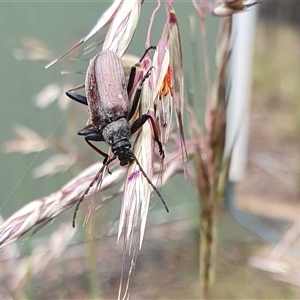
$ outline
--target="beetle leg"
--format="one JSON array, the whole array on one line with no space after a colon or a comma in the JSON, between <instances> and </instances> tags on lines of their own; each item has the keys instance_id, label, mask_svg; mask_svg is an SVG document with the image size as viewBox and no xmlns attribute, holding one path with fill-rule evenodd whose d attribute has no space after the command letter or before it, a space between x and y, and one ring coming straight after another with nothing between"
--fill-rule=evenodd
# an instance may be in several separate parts
<instances>
[{"instance_id":1,"label":"beetle leg","mask_svg":"<svg viewBox=\"0 0 300 300\"><path fill-rule=\"evenodd\" d=\"M128 116L128 120L130 120L133 116L135 113L139 103L142 90L143 85L146 79L151 75L151 71L153 67L151 67L144 76L139 84L139 85L135 93L132 104L131 109Z\"/></svg>"},{"instance_id":2,"label":"beetle leg","mask_svg":"<svg viewBox=\"0 0 300 300\"><path fill-rule=\"evenodd\" d=\"M85 140L89 146L99 154L103 156L104 157L103 164L105 165L107 163L109 155L108 157L108 155L93 144L89 141L91 140L89 136L87 136L86 135Z\"/></svg>"},{"instance_id":3,"label":"beetle leg","mask_svg":"<svg viewBox=\"0 0 300 300\"><path fill-rule=\"evenodd\" d=\"M87 136L86 136L85 135L85 140L89 146L99 154L103 156L104 157L103 164L103 165L107 165L107 171L110 175L111 174L113 173L109 170L108 165L109 165L111 161L112 161L116 158L115 154L114 157L108 161L109 155L101 150L89 141L91 140L95 141L93 134Z\"/></svg>"},{"instance_id":4,"label":"beetle leg","mask_svg":"<svg viewBox=\"0 0 300 300\"><path fill-rule=\"evenodd\" d=\"M94 128L92 128L92 124L89 124L82 129L78 131L78 135L85 136L85 140L90 147L105 158L103 162L104 165L107 162L108 158L108 154L107 154L102 151L97 147L90 142L91 141L104 141L104 138L101 132L98 130Z\"/></svg>"},{"instance_id":5,"label":"beetle leg","mask_svg":"<svg viewBox=\"0 0 300 300\"><path fill-rule=\"evenodd\" d=\"M87 98L85 96L77 94L72 91L67 91L66 94L67 96L73 100L74 100L82 104L87 105L88 105L87 100Z\"/></svg>"},{"instance_id":6,"label":"beetle leg","mask_svg":"<svg viewBox=\"0 0 300 300\"><path fill-rule=\"evenodd\" d=\"M106 163L107 167L111 161L115 159L108 160L109 156L108 155L93 144L89 141L105 141L103 136L101 132L99 130L92 128L92 124L89 124L82 129L78 131L78 135L80 135L85 136L85 140L89 146L99 154L103 156L104 157L103 164L104 166ZM110 174L111 174L111 172L108 168L107 172Z\"/></svg>"},{"instance_id":7,"label":"beetle leg","mask_svg":"<svg viewBox=\"0 0 300 300\"><path fill-rule=\"evenodd\" d=\"M131 91L134 83L134 79L136 74L136 65L135 65L131 67L131 69L128 81L127 88L127 95L128 93L128 96Z\"/></svg>"},{"instance_id":8,"label":"beetle leg","mask_svg":"<svg viewBox=\"0 0 300 300\"><path fill-rule=\"evenodd\" d=\"M156 46L149 46L145 51L143 55L140 59L139 62L132 66L131 69L128 81L127 90L128 95L132 89L136 72L137 65L144 59L148 52L152 49L156 50Z\"/></svg>"},{"instance_id":9,"label":"beetle leg","mask_svg":"<svg viewBox=\"0 0 300 300\"><path fill-rule=\"evenodd\" d=\"M96 141L105 141L103 136L100 130L99 129L95 129L92 124L89 124L77 132L78 135L83 136L88 136L90 137L89 140Z\"/></svg>"},{"instance_id":10,"label":"beetle leg","mask_svg":"<svg viewBox=\"0 0 300 300\"><path fill-rule=\"evenodd\" d=\"M145 114L144 114L138 118L133 124L131 127L131 134L134 134L137 130L141 128L148 119L152 122L151 123L153 129L155 142L157 143L159 148L159 152L163 159L164 159L165 155L163 149L161 141L159 140L159 136L157 128L155 123L154 120L151 115Z\"/></svg>"}]
</instances>

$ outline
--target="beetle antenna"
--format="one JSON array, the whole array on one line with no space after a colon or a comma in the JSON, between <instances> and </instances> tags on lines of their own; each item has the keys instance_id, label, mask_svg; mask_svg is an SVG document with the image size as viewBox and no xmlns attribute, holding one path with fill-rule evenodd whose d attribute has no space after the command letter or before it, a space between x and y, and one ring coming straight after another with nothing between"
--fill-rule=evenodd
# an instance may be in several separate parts
<instances>
[{"instance_id":1,"label":"beetle antenna","mask_svg":"<svg viewBox=\"0 0 300 300\"><path fill-rule=\"evenodd\" d=\"M73 216L72 225L74 229L75 227L75 222L78 210L79 210L80 205L83 201L85 197L89 192L91 188L92 188L94 184L99 178L101 174L106 166L107 165L103 165L94 178L90 183L89 185L85 191L79 199L76 205Z\"/></svg>"},{"instance_id":2,"label":"beetle antenna","mask_svg":"<svg viewBox=\"0 0 300 300\"><path fill-rule=\"evenodd\" d=\"M78 210L79 210L80 205L83 201L85 197L89 192L90 190L98 179L100 178L100 176L103 172L105 168L106 167L114 160L116 159L116 156L113 156L112 158L103 164L103 165L96 175L90 183L86 190L85 191L79 199L76 205L73 215L72 223L72 227L75 228L75 222Z\"/></svg>"},{"instance_id":3,"label":"beetle antenna","mask_svg":"<svg viewBox=\"0 0 300 300\"><path fill-rule=\"evenodd\" d=\"M169 210L167 205L161 194L155 186L147 175L145 171L143 169L141 165L138 160L132 152L132 154L141 172L146 179L148 183L149 183L160 199L164 206L167 212L168 214L169 212Z\"/></svg>"}]
</instances>

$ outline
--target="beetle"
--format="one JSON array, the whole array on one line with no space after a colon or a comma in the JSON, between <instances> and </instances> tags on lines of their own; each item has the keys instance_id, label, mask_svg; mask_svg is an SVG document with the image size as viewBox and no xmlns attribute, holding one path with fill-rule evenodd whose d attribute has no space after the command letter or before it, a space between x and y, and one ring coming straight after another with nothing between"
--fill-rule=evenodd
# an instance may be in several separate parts
<instances>
[{"instance_id":1,"label":"beetle","mask_svg":"<svg viewBox=\"0 0 300 300\"><path fill-rule=\"evenodd\" d=\"M88 106L91 123L78 131L78 135L84 136L88 145L98 153L104 157L103 166L107 166L118 157L121 167L136 161L140 170L159 197L164 205L168 213L168 208L160 193L153 184L141 166L131 149L130 136L136 132L149 120L152 126L155 140L158 145L160 154L163 160L165 156L154 119L148 114L143 114L133 122L131 127L129 122L135 114L138 108L143 84L151 73L151 67L146 73L140 82L133 98L132 104L130 109L129 93L133 87L133 83L136 71L136 64L131 69L127 87L126 84L125 74L120 57L113 51L107 50L97 54L91 61L87 70L85 82L85 88L86 96L80 95L75 93L71 90L65 93L71 99ZM90 141L105 141L111 148L113 156L110 160L109 155L98 148ZM101 169L82 196L78 201L73 218L73 228L79 206L83 199L100 175ZM150 49L156 49L156 47L152 46L147 49L139 62L141 62Z\"/></svg>"}]
</instances>

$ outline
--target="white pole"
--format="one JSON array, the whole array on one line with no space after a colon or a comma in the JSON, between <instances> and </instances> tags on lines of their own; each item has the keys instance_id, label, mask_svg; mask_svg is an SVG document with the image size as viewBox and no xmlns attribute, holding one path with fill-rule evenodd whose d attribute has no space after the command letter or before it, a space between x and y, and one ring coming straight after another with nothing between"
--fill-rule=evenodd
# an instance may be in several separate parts
<instances>
[{"instance_id":1,"label":"white pole","mask_svg":"<svg viewBox=\"0 0 300 300\"><path fill-rule=\"evenodd\" d=\"M234 148L229 176L230 181L239 181L244 177L246 168L247 159L248 137L249 115L249 107L251 95L252 79L252 68L253 50L257 9L253 8L247 12L241 13L234 16L233 23L233 49L231 61L230 78L231 87L230 91L227 115L227 120L226 153L231 149L232 144Z\"/></svg>"}]
</instances>

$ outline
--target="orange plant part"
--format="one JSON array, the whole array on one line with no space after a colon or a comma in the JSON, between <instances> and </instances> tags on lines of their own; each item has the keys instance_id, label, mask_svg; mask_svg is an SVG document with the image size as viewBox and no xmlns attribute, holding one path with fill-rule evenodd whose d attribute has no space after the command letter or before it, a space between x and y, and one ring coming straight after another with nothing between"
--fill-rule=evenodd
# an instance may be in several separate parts
<instances>
[{"instance_id":1,"label":"orange plant part","mask_svg":"<svg viewBox=\"0 0 300 300\"><path fill-rule=\"evenodd\" d=\"M173 89L172 82L172 71L170 66L168 66L168 69L166 74L159 92L159 98L161 101L162 97L164 97L170 93L172 97L172 87Z\"/></svg>"}]
</instances>

